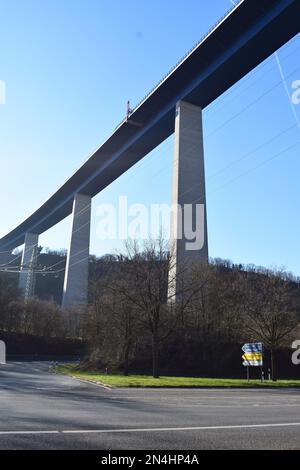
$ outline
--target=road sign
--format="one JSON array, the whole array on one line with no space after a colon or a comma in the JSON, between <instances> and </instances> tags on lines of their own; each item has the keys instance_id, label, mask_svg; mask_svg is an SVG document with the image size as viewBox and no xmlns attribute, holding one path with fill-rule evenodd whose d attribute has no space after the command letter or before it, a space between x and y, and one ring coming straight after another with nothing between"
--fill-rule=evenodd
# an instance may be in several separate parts
<instances>
[{"instance_id":1,"label":"road sign","mask_svg":"<svg viewBox=\"0 0 300 470\"><path fill-rule=\"evenodd\" d=\"M243 366L248 367L262 367L263 365L263 361L244 361L243 364Z\"/></svg>"},{"instance_id":2,"label":"road sign","mask_svg":"<svg viewBox=\"0 0 300 470\"><path fill-rule=\"evenodd\" d=\"M263 353L263 343L247 343L242 347L242 351L245 353Z\"/></svg>"},{"instance_id":3,"label":"road sign","mask_svg":"<svg viewBox=\"0 0 300 470\"><path fill-rule=\"evenodd\" d=\"M247 367L247 378L249 382L249 367L260 367L261 369L261 380L263 380L263 369L262 371L263 363L263 344L261 343L247 343L242 347L242 351L245 353L242 355L243 362L243 366Z\"/></svg>"},{"instance_id":4,"label":"road sign","mask_svg":"<svg viewBox=\"0 0 300 470\"><path fill-rule=\"evenodd\" d=\"M263 354L261 353L246 353L242 356L245 361L262 361L263 359Z\"/></svg>"},{"instance_id":5,"label":"road sign","mask_svg":"<svg viewBox=\"0 0 300 470\"><path fill-rule=\"evenodd\" d=\"M242 355L243 362L244 360L243 365L246 367L262 367L263 365L263 344L261 343L247 343L242 347L242 351L245 353Z\"/></svg>"}]
</instances>

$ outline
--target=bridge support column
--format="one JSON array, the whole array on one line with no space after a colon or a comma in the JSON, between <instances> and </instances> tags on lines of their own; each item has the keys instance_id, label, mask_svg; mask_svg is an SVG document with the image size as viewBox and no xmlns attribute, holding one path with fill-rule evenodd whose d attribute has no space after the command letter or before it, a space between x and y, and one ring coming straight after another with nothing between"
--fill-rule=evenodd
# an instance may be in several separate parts
<instances>
[{"instance_id":1,"label":"bridge support column","mask_svg":"<svg viewBox=\"0 0 300 470\"><path fill-rule=\"evenodd\" d=\"M62 306L66 308L72 305L86 304L88 295L89 252L90 236L91 204L91 196L80 194L76 194L74 198L73 207L73 216L71 240L67 258L65 275L63 299Z\"/></svg>"},{"instance_id":2,"label":"bridge support column","mask_svg":"<svg viewBox=\"0 0 300 470\"><path fill-rule=\"evenodd\" d=\"M25 299L33 297L34 293L34 289L35 279L34 269L36 265L38 245L38 240L39 238L38 234L32 233L26 233L24 246L19 277L19 287L23 292Z\"/></svg>"},{"instance_id":3,"label":"bridge support column","mask_svg":"<svg viewBox=\"0 0 300 470\"><path fill-rule=\"evenodd\" d=\"M176 300L184 282L185 274L191 265L201 262L208 262L207 222L206 211L206 201L204 155L202 116L202 108L180 100L176 107L175 130L175 151L173 171L173 208L171 224L171 249L172 256L169 277L169 300Z\"/></svg>"}]
</instances>

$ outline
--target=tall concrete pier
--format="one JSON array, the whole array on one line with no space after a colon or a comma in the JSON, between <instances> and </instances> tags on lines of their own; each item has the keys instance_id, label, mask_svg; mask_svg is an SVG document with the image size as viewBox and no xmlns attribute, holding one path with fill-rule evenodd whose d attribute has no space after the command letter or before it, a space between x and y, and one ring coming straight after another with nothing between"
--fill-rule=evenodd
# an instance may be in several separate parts
<instances>
[{"instance_id":1,"label":"tall concrete pier","mask_svg":"<svg viewBox=\"0 0 300 470\"><path fill-rule=\"evenodd\" d=\"M73 207L73 217L71 239L67 259L65 275L63 299L63 307L69 307L73 305L84 304L87 302L88 290L89 256L90 234L91 208L91 195L76 194L74 198Z\"/></svg>"},{"instance_id":2,"label":"tall concrete pier","mask_svg":"<svg viewBox=\"0 0 300 470\"><path fill-rule=\"evenodd\" d=\"M206 201L204 155L202 116L202 108L181 100L176 106L175 129L175 149L173 175L173 205L173 209L171 224L171 249L173 257L170 273L170 278L174 280L172 287L172 291L178 292L178 285L180 272L185 270L192 264L198 262L208 262L207 222L206 211Z\"/></svg>"},{"instance_id":3,"label":"tall concrete pier","mask_svg":"<svg viewBox=\"0 0 300 470\"><path fill-rule=\"evenodd\" d=\"M34 270L36 263L37 256L38 242L39 237L38 234L32 233L26 233L24 246L19 277L19 288L23 291L25 298L31 297L34 293Z\"/></svg>"}]
</instances>

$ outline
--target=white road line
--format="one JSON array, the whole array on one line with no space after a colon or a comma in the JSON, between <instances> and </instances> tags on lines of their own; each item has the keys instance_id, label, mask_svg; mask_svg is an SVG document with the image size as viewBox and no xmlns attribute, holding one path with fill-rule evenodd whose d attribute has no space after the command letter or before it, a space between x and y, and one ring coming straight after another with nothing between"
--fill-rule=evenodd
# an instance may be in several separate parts
<instances>
[{"instance_id":1,"label":"white road line","mask_svg":"<svg viewBox=\"0 0 300 470\"><path fill-rule=\"evenodd\" d=\"M112 388L100 382L97 382L76 377L77 376L68 376L82 383L91 385L96 386L99 388L102 388L108 391L111 391L112 389Z\"/></svg>"},{"instance_id":2,"label":"white road line","mask_svg":"<svg viewBox=\"0 0 300 470\"><path fill-rule=\"evenodd\" d=\"M77 434L100 434L123 433L138 433L161 432L195 431L225 430L238 429L268 428L285 427L300 427L300 422L296 423L287 423L265 424L241 425L208 426L194 427L183 427L157 428L143 428L121 429L112 429L90 430L64 430L34 431L0 431L0 435L43 435L52 434L56 435Z\"/></svg>"}]
</instances>

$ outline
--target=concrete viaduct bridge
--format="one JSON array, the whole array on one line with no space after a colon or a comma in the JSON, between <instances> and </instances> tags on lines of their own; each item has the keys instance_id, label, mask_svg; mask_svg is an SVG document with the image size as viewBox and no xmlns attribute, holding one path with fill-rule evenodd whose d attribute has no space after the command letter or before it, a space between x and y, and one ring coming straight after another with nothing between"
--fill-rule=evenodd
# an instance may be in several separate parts
<instances>
[{"instance_id":1,"label":"concrete viaduct bridge","mask_svg":"<svg viewBox=\"0 0 300 470\"><path fill-rule=\"evenodd\" d=\"M38 236L71 214L73 218L71 238L66 267L63 303L65 307L75 303L85 303L87 298L89 241L90 235L91 199L171 135L175 131L175 148L173 202L182 206L186 204L205 204L205 185L202 122L202 110L229 88L298 33L300 29L300 0L241 0L156 87L115 130L110 136L70 179L35 212L23 222L0 240L0 251L13 249L25 243L20 276L20 287L24 287L28 281L30 261L38 242ZM185 250L182 240L177 240L175 249L177 262L191 255ZM205 243L201 250L192 253L193 258L208 259L206 224L205 220Z\"/></svg>"}]
</instances>

